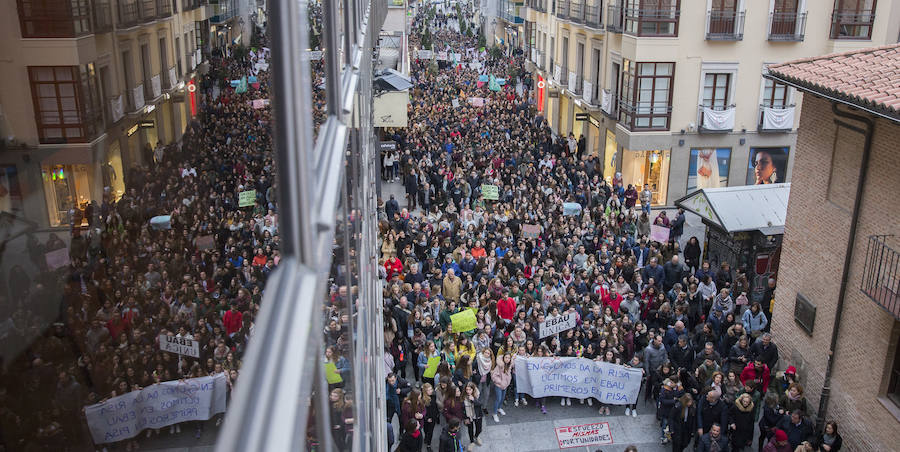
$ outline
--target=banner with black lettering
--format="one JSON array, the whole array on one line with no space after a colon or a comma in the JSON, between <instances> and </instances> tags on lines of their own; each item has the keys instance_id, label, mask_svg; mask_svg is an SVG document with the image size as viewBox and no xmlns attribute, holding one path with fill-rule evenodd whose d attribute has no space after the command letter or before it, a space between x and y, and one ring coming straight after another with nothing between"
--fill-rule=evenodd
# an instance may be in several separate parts
<instances>
[{"instance_id":1,"label":"banner with black lettering","mask_svg":"<svg viewBox=\"0 0 900 452\"><path fill-rule=\"evenodd\" d=\"M635 403L641 388L642 369L634 368L582 358L564 357L534 358L516 357L515 363L516 379L516 391L529 394L537 398L553 396L582 399L592 397L603 403L618 405Z\"/></svg>"},{"instance_id":2,"label":"banner with black lettering","mask_svg":"<svg viewBox=\"0 0 900 452\"><path fill-rule=\"evenodd\" d=\"M111 443L131 438L148 428L156 429L187 421L208 420L214 415L225 411L227 387L225 374L221 373L216 375L191 379L165 382L152 385L140 390L130 392L84 408L89 428L95 444Z\"/></svg>"},{"instance_id":3,"label":"banner with black lettering","mask_svg":"<svg viewBox=\"0 0 900 452\"><path fill-rule=\"evenodd\" d=\"M547 319L539 325L539 329L540 339L574 328L576 326L577 316L575 313L567 313L559 316Z\"/></svg>"}]
</instances>

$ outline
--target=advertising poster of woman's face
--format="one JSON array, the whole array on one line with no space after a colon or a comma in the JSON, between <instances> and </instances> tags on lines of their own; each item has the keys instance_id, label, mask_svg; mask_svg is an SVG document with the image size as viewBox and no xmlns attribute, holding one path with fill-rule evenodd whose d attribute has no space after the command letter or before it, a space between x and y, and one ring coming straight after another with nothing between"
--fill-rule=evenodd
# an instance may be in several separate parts
<instances>
[{"instance_id":1,"label":"advertising poster of woman's face","mask_svg":"<svg viewBox=\"0 0 900 452\"><path fill-rule=\"evenodd\" d=\"M779 183L786 182L786 173L789 151L788 147L778 147L774 148L751 148L750 155L747 178L747 185Z\"/></svg>"}]
</instances>

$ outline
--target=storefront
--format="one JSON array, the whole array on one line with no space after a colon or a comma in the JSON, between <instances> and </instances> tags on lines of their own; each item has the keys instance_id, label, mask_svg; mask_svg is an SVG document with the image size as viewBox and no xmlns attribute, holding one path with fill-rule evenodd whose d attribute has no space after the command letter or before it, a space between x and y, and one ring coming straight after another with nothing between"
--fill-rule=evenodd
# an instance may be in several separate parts
<instances>
[{"instance_id":1,"label":"storefront","mask_svg":"<svg viewBox=\"0 0 900 452\"><path fill-rule=\"evenodd\" d=\"M644 184L648 184L652 192L651 205L655 206L666 205L667 200L671 154L669 149L657 150L635 151L625 149L623 153L622 166L623 182L627 188L628 183L634 185L640 190Z\"/></svg>"},{"instance_id":2,"label":"storefront","mask_svg":"<svg viewBox=\"0 0 900 452\"><path fill-rule=\"evenodd\" d=\"M618 147L615 133L612 130L606 129L605 143L603 161L604 168L603 173L605 179L607 183L611 184L616 171L616 163Z\"/></svg>"}]
</instances>

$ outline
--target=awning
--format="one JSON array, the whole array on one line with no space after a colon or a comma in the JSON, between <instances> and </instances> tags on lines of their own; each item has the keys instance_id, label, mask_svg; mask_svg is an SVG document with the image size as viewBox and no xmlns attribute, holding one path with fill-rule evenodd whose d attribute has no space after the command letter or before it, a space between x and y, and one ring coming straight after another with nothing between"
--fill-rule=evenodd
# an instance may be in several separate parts
<instances>
[{"instance_id":1,"label":"awning","mask_svg":"<svg viewBox=\"0 0 900 452\"><path fill-rule=\"evenodd\" d=\"M386 91L401 91L409 89L413 86L409 78L405 76L401 73L393 69L386 69L377 75L373 83L376 89Z\"/></svg>"},{"instance_id":2,"label":"awning","mask_svg":"<svg viewBox=\"0 0 900 452\"><path fill-rule=\"evenodd\" d=\"M729 233L744 231L759 231L766 235L783 234L790 189L790 182L780 184L771 184L702 189L689 194L675 202L675 205L681 207L702 217L704 221L719 227Z\"/></svg>"}]
</instances>

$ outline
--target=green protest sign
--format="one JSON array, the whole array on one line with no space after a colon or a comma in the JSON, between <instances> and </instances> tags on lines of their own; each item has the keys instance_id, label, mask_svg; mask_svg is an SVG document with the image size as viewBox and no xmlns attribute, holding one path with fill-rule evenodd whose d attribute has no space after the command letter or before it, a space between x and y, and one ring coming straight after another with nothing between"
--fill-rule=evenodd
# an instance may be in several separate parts
<instances>
[{"instance_id":1,"label":"green protest sign","mask_svg":"<svg viewBox=\"0 0 900 452\"><path fill-rule=\"evenodd\" d=\"M495 185L483 184L481 187L481 191L483 196L485 200L499 200L499 188Z\"/></svg>"},{"instance_id":2,"label":"green protest sign","mask_svg":"<svg viewBox=\"0 0 900 452\"><path fill-rule=\"evenodd\" d=\"M466 309L458 313L451 315L451 323L453 332L457 333L470 331L477 328L475 312L469 309Z\"/></svg>"},{"instance_id":3,"label":"green protest sign","mask_svg":"<svg viewBox=\"0 0 900 452\"><path fill-rule=\"evenodd\" d=\"M441 361L441 356L436 356L428 359L427 366L423 373L423 377L428 378L434 378L438 367Z\"/></svg>"},{"instance_id":4,"label":"green protest sign","mask_svg":"<svg viewBox=\"0 0 900 452\"><path fill-rule=\"evenodd\" d=\"M326 379L329 384L341 383L343 380L337 370L335 363L331 362L325 363Z\"/></svg>"},{"instance_id":5,"label":"green protest sign","mask_svg":"<svg viewBox=\"0 0 900 452\"><path fill-rule=\"evenodd\" d=\"M256 199L256 190L249 190L245 191L239 193L239 207L243 208L244 207L250 207L255 205Z\"/></svg>"}]
</instances>

